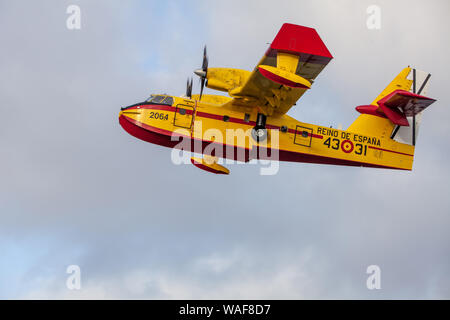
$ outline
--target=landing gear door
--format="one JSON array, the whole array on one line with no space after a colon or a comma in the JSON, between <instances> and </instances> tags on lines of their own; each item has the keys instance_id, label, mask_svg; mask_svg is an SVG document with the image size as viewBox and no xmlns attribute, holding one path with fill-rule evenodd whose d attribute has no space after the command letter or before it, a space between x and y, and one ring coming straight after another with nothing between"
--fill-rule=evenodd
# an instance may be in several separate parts
<instances>
[{"instance_id":1,"label":"landing gear door","mask_svg":"<svg viewBox=\"0 0 450 320\"><path fill-rule=\"evenodd\" d=\"M195 107L187 105L179 104L176 106L176 110L174 120L174 126L189 129L191 129L194 110L194 108Z\"/></svg>"},{"instance_id":2,"label":"landing gear door","mask_svg":"<svg viewBox=\"0 0 450 320\"><path fill-rule=\"evenodd\" d=\"M307 147L311 147L311 141L312 137L313 129L308 127L300 126L299 127L297 124L295 133L294 144L295 144Z\"/></svg>"}]
</instances>

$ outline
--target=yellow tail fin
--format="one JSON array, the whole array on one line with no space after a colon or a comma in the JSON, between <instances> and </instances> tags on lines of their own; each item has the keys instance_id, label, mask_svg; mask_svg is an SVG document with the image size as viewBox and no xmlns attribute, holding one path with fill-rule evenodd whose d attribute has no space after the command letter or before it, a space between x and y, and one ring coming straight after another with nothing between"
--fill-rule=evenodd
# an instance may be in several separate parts
<instances>
[{"instance_id":1,"label":"yellow tail fin","mask_svg":"<svg viewBox=\"0 0 450 320\"><path fill-rule=\"evenodd\" d=\"M402 70L391 82L377 97L371 104L373 105L377 105L377 101L378 101L389 94L396 90L402 90L409 91L413 82L413 80L406 79L410 73L411 69L412 68L408 67Z\"/></svg>"},{"instance_id":2,"label":"yellow tail fin","mask_svg":"<svg viewBox=\"0 0 450 320\"><path fill-rule=\"evenodd\" d=\"M356 132L362 134L379 136L383 138L387 138L390 137L395 125L388 119L369 114L362 114L348 127L347 131ZM411 67L407 67L400 72L391 82L375 99L371 104L376 105L379 100L396 90L402 90L409 91L414 80L409 80L408 77L411 71Z\"/></svg>"}]
</instances>

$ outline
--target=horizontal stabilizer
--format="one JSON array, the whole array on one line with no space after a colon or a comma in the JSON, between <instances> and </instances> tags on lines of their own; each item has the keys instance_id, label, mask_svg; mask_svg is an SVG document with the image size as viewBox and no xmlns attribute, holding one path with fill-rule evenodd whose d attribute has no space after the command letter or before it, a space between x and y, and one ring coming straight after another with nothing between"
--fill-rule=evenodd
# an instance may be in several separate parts
<instances>
[{"instance_id":1,"label":"horizontal stabilizer","mask_svg":"<svg viewBox=\"0 0 450 320\"><path fill-rule=\"evenodd\" d=\"M430 105L437 100L403 90L396 90L391 93L378 101L377 103L384 114L395 124L401 126L409 126L409 121L408 123L407 117L411 117L421 112Z\"/></svg>"}]
</instances>

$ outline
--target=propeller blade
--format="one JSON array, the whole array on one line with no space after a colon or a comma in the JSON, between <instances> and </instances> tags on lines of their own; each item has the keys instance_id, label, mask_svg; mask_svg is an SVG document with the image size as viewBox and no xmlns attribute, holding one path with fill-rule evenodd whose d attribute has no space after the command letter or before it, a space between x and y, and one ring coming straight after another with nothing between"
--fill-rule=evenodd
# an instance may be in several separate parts
<instances>
[{"instance_id":1,"label":"propeller blade","mask_svg":"<svg viewBox=\"0 0 450 320\"><path fill-rule=\"evenodd\" d=\"M206 44L203 51L203 56L202 65L201 69L198 69L193 72L200 78L200 85L201 83L199 99L200 101L203 93L203 90L206 82L208 66L208 60Z\"/></svg>"},{"instance_id":2,"label":"propeller blade","mask_svg":"<svg viewBox=\"0 0 450 320\"><path fill-rule=\"evenodd\" d=\"M192 93L193 81L192 77L187 79L186 94L187 97L192 98Z\"/></svg>"},{"instance_id":3,"label":"propeller blade","mask_svg":"<svg viewBox=\"0 0 450 320\"><path fill-rule=\"evenodd\" d=\"M206 72L208 67L208 60L207 51L206 44L204 48L203 59L202 66L202 70Z\"/></svg>"},{"instance_id":4,"label":"propeller blade","mask_svg":"<svg viewBox=\"0 0 450 320\"><path fill-rule=\"evenodd\" d=\"M186 94L185 94L188 98L189 96L189 78L187 79L186 90Z\"/></svg>"},{"instance_id":5,"label":"propeller blade","mask_svg":"<svg viewBox=\"0 0 450 320\"><path fill-rule=\"evenodd\" d=\"M202 77L201 80L201 86L199 100L200 102L202 95L205 83L205 78Z\"/></svg>"}]
</instances>

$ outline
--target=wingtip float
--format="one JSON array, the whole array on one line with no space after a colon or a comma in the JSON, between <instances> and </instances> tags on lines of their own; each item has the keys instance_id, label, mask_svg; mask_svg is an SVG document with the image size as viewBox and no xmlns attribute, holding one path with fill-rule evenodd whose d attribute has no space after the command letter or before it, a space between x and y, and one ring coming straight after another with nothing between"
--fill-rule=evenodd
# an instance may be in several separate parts
<instances>
[{"instance_id":1,"label":"wingtip float","mask_svg":"<svg viewBox=\"0 0 450 320\"><path fill-rule=\"evenodd\" d=\"M436 100L426 97L430 74L408 67L401 71L398 75L379 95L371 104L355 107L360 114L346 130L342 130L300 122L286 114L302 95L311 88L317 77L333 57L315 29L286 23L281 28L265 54L252 72L240 69L222 68L209 68L206 47L204 48L202 66L194 72L201 80L200 95L192 95L192 79L188 79L186 93L183 97L156 94L142 102L121 109L119 117L120 124L130 134L145 141L172 148L180 148L180 144L171 137L179 135L189 142L182 144L182 149L203 154L203 158L191 157L191 163L206 172L229 175L229 170L218 164L218 158L228 158L245 162L265 157L257 150L268 149L277 151L277 160L285 161L412 170L415 146L422 112ZM225 139L229 130L251 132L246 139ZM228 93L229 97L219 95L203 94L203 86Z\"/></svg>"}]
</instances>

